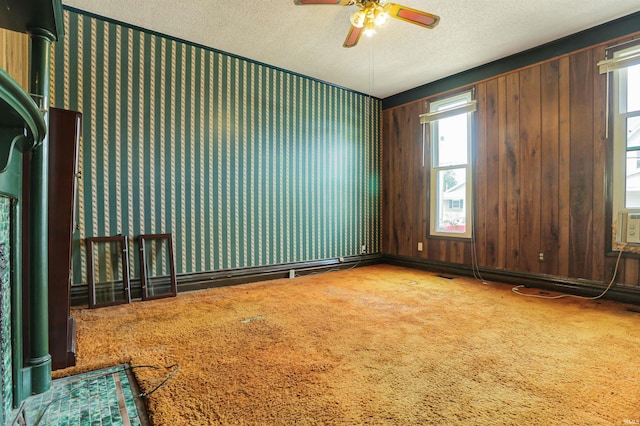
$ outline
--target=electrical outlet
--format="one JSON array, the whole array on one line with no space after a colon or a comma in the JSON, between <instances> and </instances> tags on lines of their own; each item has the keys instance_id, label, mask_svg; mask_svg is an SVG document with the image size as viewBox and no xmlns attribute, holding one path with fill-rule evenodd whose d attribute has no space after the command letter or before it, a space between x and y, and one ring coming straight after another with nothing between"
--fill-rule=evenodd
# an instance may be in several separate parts
<instances>
[{"instance_id":1,"label":"electrical outlet","mask_svg":"<svg viewBox=\"0 0 640 426\"><path fill-rule=\"evenodd\" d=\"M366 254L367 252L367 248L366 244L365 244L361 246L361 254Z\"/></svg>"},{"instance_id":2,"label":"electrical outlet","mask_svg":"<svg viewBox=\"0 0 640 426\"><path fill-rule=\"evenodd\" d=\"M545 255L543 251L539 251L538 254L538 261L540 262L544 262L545 260Z\"/></svg>"},{"instance_id":3,"label":"electrical outlet","mask_svg":"<svg viewBox=\"0 0 640 426\"><path fill-rule=\"evenodd\" d=\"M339 262L343 263L345 262L345 258L344 257L340 257L338 258Z\"/></svg>"},{"instance_id":4,"label":"electrical outlet","mask_svg":"<svg viewBox=\"0 0 640 426\"><path fill-rule=\"evenodd\" d=\"M421 252L422 250L423 252L423 242L418 242L417 246L417 250Z\"/></svg>"}]
</instances>

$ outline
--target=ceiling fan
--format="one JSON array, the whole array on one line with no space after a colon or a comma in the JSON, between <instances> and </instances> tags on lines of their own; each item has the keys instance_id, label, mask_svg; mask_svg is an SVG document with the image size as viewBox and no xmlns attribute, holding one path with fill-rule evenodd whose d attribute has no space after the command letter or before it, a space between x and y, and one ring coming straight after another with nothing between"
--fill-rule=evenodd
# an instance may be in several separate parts
<instances>
[{"instance_id":1,"label":"ceiling fan","mask_svg":"<svg viewBox=\"0 0 640 426\"><path fill-rule=\"evenodd\" d=\"M382 25L388 17L394 18L418 25L428 29L432 29L439 23L440 17L423 11L392 3L385 3L386 0L294 0L294 5L314 5L321 4L347 6L355 5L360 8L351 17L351 27L347 36L342 46L348 48L355 46L363 33L371 36L374 32L375 25Z\"/></svg>"}]
</instances>

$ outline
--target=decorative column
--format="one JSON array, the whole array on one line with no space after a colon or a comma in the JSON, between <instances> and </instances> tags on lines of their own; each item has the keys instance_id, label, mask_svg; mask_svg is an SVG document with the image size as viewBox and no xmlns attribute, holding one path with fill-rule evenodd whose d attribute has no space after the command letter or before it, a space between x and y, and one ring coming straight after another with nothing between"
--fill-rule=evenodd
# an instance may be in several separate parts
<instances>
[{"instance_id":1,"label":"decorative column","mask_svg":"<svg viewBox=\"0 0 640 426\"><path fill-rule=\"evenodd\" d=\"M22 272L29 275L29 287L30 291L29 306L30 355L27 363L31 370L31 391L35 394L47 391L51 385L51 357L49 353L48 314L48 222L49 140L48 131L41 143L35 146L30 153L29 208L28 218L30 270ZM40 98L41 108L44 112L44 120L48 128L48 103L50 72L50 45L57 38L49 31L39 28L29 30L31 40L30 93Z\"/></svg>"}]
</instances>

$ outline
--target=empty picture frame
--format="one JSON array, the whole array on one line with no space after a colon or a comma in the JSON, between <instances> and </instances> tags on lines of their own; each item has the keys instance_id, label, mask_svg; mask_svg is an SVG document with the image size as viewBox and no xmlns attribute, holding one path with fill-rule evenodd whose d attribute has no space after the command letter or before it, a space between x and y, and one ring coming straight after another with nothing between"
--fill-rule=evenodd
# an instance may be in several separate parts
<instances>
[{"instance_id":1,"label":"empty picture frame","mask_svg":"<svg viewBox=\"0 0 640 426\"><path fill-rule=\"evenodd\" d=\"M88 265L89 307L93 308L131 303L128 252L128 244L126 236L119 235L111 237L96 237L86 238Z\"/></svg>"},{"instance_id":2,"label":"empty picture frame","mask_svg":"<svg viewBox=\"0 0 640 426\"><path fill-rule=\"evenodd\" d=\"M145 234L139 235L140 257L140 263L142 294L142 300L149 300L170 297L175 297L177 294L177 285L175 269L172 238L172 234Z\"/></svg>"}]
</instances>

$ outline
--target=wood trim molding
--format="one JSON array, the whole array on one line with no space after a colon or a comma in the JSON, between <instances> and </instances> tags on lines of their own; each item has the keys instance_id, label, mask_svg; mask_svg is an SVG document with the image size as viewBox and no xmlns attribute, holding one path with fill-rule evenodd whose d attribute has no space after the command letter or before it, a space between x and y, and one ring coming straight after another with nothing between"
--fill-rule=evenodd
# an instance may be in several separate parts
<instances>
[{"instance_id":1,"label":"wood trim molding","mask_svg":"<svg viewBox=\"0 0 640 426\"><path fill-rule=\"evenodd\" d=\"M463 276L474 277L474 269L471 265L453 264L448 262L403 256L377 254L364 256L354 256L347 258L342 262L334 259L239 269L178 275L178 292L192 291L269 280L287 278L291 269L302 275L340 269L344 270L357 267L381 264L386 264ZM601 293L604 288L603 283L590 280L571 279L553 275L525 273L482 267L477 268L484 279L504 283L555 291L570 294L592 297ZM613 286L603 298L619 302L640 305L640 289L628 286ZM74 285L72 289L72 306L87 306L87 285ZM141 297L140 279L131 280L131 294L134 299Z\"/></svg>"},{"instance_id":2,"label":"wood trim molding","mask_svg":"<svg viewBox=\"0 0 640 426\"><path fill-rule=\"evenodd\" d=\"M564 277L544 274L536 274L482 267L475 268L471 265L455 264L434 260L393 255L383 255L381 263L431 271L465 276L474 277L474 270L481 275L483 279L487 280L548 290L570 294L591 297L597 296L606 288L606 284L597 281L582 279L572 279ZM616 285L612 287L602 298L619 302L640 305L640 290L636 287Z\"/></svg>"},{"instance_id":3,"label":"wood trim molding","mask_svg":"<svg viewBox=\"0 0 640 426\"><path fill-rule=\"evenodd\" d=\"M177 285L178 293L182 292L200 290L276 279L289 278L292 269L297 276L339 270L344 270L362 266L367 266L381 263L382 256L378 254L370 255L356 255L344 258L343 263L335 258L322 260L237 269L203 272L177 275ZM71 306L86 306L88 302L88 288L86 284L71 286ZM131 299L141 299L141 283L140 278L130 280Z\"/></svg>"}]
</instances>

